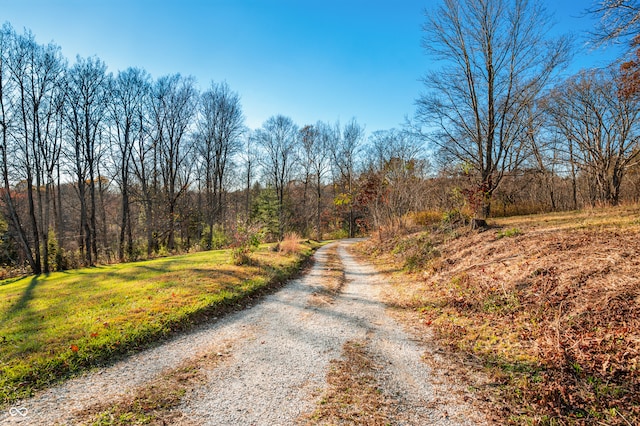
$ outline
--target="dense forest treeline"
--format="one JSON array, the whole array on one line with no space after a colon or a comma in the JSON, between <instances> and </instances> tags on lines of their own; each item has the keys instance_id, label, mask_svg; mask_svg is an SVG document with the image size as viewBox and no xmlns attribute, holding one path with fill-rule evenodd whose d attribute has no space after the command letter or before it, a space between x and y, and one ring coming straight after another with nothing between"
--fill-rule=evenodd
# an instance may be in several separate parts
<instances>
[{"instance_id":1,"label":"dense forest treeline","mask_svg":"<svg viewBox=\"0 0 640 426\"><path fill-rule=\"evenodd\" d=\"M444 60L442 68L424 76L426 92L417 98L417 115L400 128L367 132L355 119L345 123L294 123L291 118L275 114L258 129L247 129L239 95L223 82L213 82L202 91L193 78L177 74L154 78L141 68L129 68L112 74L99 57L77 58L71 65L55 44L39 44L31 32L18 33L7 23L0 30L0 168L2 175L1 261L7 271L28 269L34 273L238 244L255 237L275 242L290 231L309 238L345 237L431 221L467 223L492 216L574 209L593 205L640 201L637 67L633 61L563 77L562 71L571 58L571 39L546 37L550 17L534 2L498 0L483 2L446 0L426 16L424 47L436 59ZM477 37L469 28L481 28L487 38Z\"/></svg>"}]
</instances>

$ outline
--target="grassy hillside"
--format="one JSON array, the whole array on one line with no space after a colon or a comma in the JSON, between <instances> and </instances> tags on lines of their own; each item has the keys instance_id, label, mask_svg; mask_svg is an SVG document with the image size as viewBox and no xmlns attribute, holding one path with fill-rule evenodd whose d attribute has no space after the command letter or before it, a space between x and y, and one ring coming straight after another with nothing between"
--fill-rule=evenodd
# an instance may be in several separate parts
<instances>
[{"instance_id":1,"label":"grassy hillside","mask_svg":"<svg viewBox=\"0 0 640 426\"><path fill-rule=\"evenodd\" d=\"M529 424L640 424L640 375L638 370L640 355L640 207L617 208L509 218L491 221L493 228L483 232L429 230L384 241L371 241L362 248L383 268L394 269L394 288L388 299L428 336L433 336L441 345L454 353L465 355L484 375L471 368L471 385L494 403L493 415L498 423ZM482 376L490 378L484 381L472 379Z\"/></svg>"},{"instance_id":2,"label":"grassy hillside","mask_svg":"<svg viewBox=\"0 0 640 426\"><path fill-rule=\"evenodd\" d=\"M251 254L251 265L235 266L229 250L212 251L140 262L75 270L0 282L0 405L6 404L82 369L108 362L115 356L130 352L236 305L267 286L281 281L299 268L303 260L311 253L312 247L306 243L295 252L282 253L265 246Z\"/></svg>"}]
</instances>

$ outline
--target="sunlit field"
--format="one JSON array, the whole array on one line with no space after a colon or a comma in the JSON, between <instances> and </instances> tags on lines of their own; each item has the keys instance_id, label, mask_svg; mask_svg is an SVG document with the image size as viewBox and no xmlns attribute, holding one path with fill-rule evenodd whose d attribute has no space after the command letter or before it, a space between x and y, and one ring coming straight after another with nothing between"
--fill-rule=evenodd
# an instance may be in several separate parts
<instances>
[{"instance_id":1,"label":"sunlit field","mask_svg":"<svg viewBox=\"0 0 640 426\"><path fill-rule=\"evenodd\" d=\"M29 395L34 390L77 371L111 361L113 356L129 353L196 323L216 315L269 285L280 281L295 271L311 251L311 245L305 244L296 252L278 252L265 245L251 255L251 264L238 266L232 262L232 253L228 250L211 251L140 262L81 269L0 282L0 391L3 403Z\"/></svg>"}]
</instances>

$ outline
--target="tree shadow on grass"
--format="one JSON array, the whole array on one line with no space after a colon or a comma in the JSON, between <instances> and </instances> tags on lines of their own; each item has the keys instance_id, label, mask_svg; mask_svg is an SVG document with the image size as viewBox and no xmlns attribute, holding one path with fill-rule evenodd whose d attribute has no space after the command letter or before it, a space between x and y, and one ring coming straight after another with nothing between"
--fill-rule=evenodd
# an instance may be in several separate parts
<instances>
[{"instance_id":1,"label":"tree shadow on grass","mask_svg":"<svg viewBox=\"0 0 640 426\"><path fill-rule=\"evenodd\" d=\"M40 278L45 276L41 275L37 275L32 277L28 285L24 290L20 298L14 305L10 307L4 315L3 321L7 320L16 313L22 311L26 308L28 304L33 298L33 292L37 285L41 282Z\"/></svg>"}]
</instances>

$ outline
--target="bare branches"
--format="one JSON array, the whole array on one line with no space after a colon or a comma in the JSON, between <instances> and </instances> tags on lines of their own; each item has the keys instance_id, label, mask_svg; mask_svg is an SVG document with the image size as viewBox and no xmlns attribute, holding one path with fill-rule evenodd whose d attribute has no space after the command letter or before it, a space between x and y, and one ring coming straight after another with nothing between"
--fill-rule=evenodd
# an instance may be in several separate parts
<instances>
[{"instance_id":1,"label":"bare branches","mask_svg":"<svg viewBox=\"0 0 640 426\"><path fill-rule=\"evenodd\" d=\"M627 42L631 39L640 34L640 1L636 0L597 0L592 8L588 9L588 13L595 15L600 19L599 24L593 34L593 37L598 44L604 44L610 42Z\"/></svg>"},{"instance_id":2,"label":"bare branches","mask_svg":"<svg viewBox=\"0 0 640 426\"><path fill-rule=\"evenodd\" d=\"M423 42L425 49L443 62L443 66L439 71L430 73L423 79L428 92L418 99L417 120L428 130L427 138L448 157L471 166L478 177L478 183L486 192L487 198L482 212L475 212L483 216L488 214L491 194L499 185L504 173L516 167L522 158L519 154L526 120L526 111L541 95L552 75L566 63L569 57L570 39L547 40L544 35L549 27L549 19L540 3L521 0L509 1L503 0L463 1L445 0L443 5L428 15Z\"/></svg>"},{"instance_id":3,"label":"bare branches","mask_svg":"<svg viewBox=\"0 0 640 426\"><path fill-rule=\"evenodd\" d=\"M223 211L223 195L231 161L233 157L241 148L241 137L245 131L243 115L239 95L231 90L226 83L212 83L210 89L201 95L199 116L196 133L198 156L203 163L209 231L207 244L208 248L212 247L214 223L221 223Z\"/></svg>"},{"instance_id":4,"label":"bare branches","mask_svg":"<svg viewBox=\"0 0 640 426\"><path fill-rule=\"evenodd\" d=\"M298 129L291 118L282 115L278 115L270 118L263 124L262 128L256 131L256 140L262 149L264 154L261 160L261 163L268 177L268 181L272 184L276 192L278 200L278 212L279 224L278 235L280 242L284 237L286 221L284 208L286 189L291 177L295 159L295 153Z\"/></svg>"},{"instance_id":5,"label":"bare branches","mask_svg":"<svg viewBox=\"0 0 640 426\"><path fill-rule=\"evenodd\" d=\"M143 125L139 117L144 114L151 86L150 76L144 71L133 67L118 73L116 79L112 81L111 94L112 98L109 107L111 123L115 128L116 151L113 158L117 163L116 168L119 172L116 178L119 183L122 196L121 205L121 213L120 232L118 244L118 257L123 262L125 258L125 244L127 248L126 252L129 258L133 257L134 248L130 199L133 156L137 140L143 137L144 132Z\"/></svg>"},{"instance_id":6,"label":"bare branches","mask_svg":"<svg viewBox=\"0 0 640 426\"><path fill-rule=\"evenodd\" d=\"M637 122L640 115L640 104L635 97L620 96L620 76L614 68L603 70L586 71L570 79L556 90L550 98L548 110L553 119L553 123L570 143L576 143L577 149L572 156L577 165L588 174L594 187L597 201L615 205L619 201L621 182L628 169L637 164L640 159L639 143L640 131Z\"/></svg>"},{"instance_id":7,"label":"bare branches","mask_svg":"<svg viewBox=\"0 0 640 426\"><path fill-rule=\"evenodd\" d=\"M175 250L175 211L178 200L188 188L190 173L187 164L192 148L187 137L192 126L197 102L197 93L194 79L176 74L159 78L152 90L153 140L157 144L158 164L163 183L165 201L167 208L166 216L167 224L167 246L169 250Z\"/></svg>"}]
</instances>

